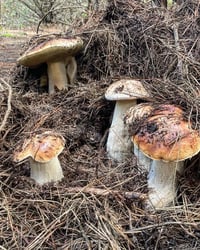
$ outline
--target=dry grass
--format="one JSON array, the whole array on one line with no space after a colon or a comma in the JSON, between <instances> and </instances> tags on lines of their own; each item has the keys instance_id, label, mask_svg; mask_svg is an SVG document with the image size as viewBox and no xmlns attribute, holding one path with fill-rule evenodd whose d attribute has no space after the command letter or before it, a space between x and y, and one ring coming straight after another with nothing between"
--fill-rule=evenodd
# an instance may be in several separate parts
<instances>
[{"instance_id":1,"label":"dry grass","mask_svg":"<svg viewBox=\"0 0 200 250\"><path fill-rule=\"evenodd\" d=\"M70 88L68 92L62 91L49 96L44 90L39 87L38 80L43 69L35 71L17 67L13 73L11 106L12 110L2 127L1 133L0 168L0 249L59 249L63 250L72 249L120 249L200 249L200 239L199 162L199 155L186 163L185 175L179 178L179 188L177 198L174 205L162 211L144 211L143 196L128 196L129 192L147 195L146 180L146 173L142 172L138 166L134 155L123 164L112 162L108 159L105 150L106 139L114 104L105 100L104 95L105 90L113 80L122 77L132 77L143 79L145 85L154 97L156 103L169 102L181 105L193 120L193 125L199 128L199 81L200 77L199 50L199 39L198 35L199 25L198 17L200 9L198 1L190 0L168 12L161 8L151 8L136 1L111 1L106 11L76 29L76 33L82 36L85 42L85 50L79 58L79 69L77 83ZM61 133L66 138L66 147L60 158L65 177L60 183L46 185L42 187L37 186L29 177L29 162L24 162L18 165L14 164L12 159L13 151L25 138L38 131L46 129L52 129ZM8 87L1 88L1 122L5 117L8 107ZM174 22L179 24L179 40L173 27ZM42 40L40 36L32 40L28 47Z\"/></svg>"}]
</instances>

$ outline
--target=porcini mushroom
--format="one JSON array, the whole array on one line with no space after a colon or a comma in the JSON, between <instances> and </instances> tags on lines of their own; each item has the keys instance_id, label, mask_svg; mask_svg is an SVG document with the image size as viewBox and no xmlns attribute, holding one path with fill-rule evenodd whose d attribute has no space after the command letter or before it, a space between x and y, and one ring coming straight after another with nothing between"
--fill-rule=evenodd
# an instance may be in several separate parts
<instances>
[{"instance_id":1,"label":"porcini mushroom","mask_svg":"<svg viewBox=\"0 0 200 250\"><path fill-rule=\"evenodd\" d=\"M152 206L157 209L165 207L174 201L176 194L176 171L182 171L184 159L185 160L192 157L200 151L200 137L198 131L192 129L189 121L185 121L182 110L174 105L162 105L156 107L155 110L151 112L151 114L138 129L132 140L146 156L152 159L150 170L148 177L149 201L147 206L151 207Z\"/></svg>"},{"instance_id":2,"label":"porcini mushroom","mask_svg":"<svg viewBox=\"0 0 200 250\"><path fill-rule=\"evenodd\" d=\"M59 134L52 131L46 131L35 135L25 141L22 147L17 150L14 154L14 161L17 162L23 161L24 159L29 158L31 171L30 177L35 180L38 184L42 185L51 182L55 182L61 180L63 177L63 172L59 161L58 156L64 148L65 141L63 137Z\"/></svg>"},{"instance_id":3,"label":"porcini mushroom","mask_svg":"<svg viewBox=\"0 0 200 250\"><path fill-rule=\"evenodd\" d=\"M108 136L106 148L109 156L113 159L120 162L124 161L126 157L131 155L131 151L132 145L128 131L123 121L125 113L131 106L135 106L137 103L137 99L149 99L149 95L143 86L141 82L136 80L130 79L122 79L111 84L108 88L105 94L105 97L107 100L116 101L111 125Z\"/></svg>"},{"instance_id":4,"label":"porcini mushroom","mask_svg":"<svg viewBox=\"0 0 200 250\"><path fill-rule=\"evenodd\" d=\"M81 50L83 46L83 42L81 38L77 37L78 38L58 38L43 42L37 46L26 51L22 56L18 58L17 62L22 65L29 67L34 67L39 65L43 63L47 64L48 77L49 85L49 94L54 93L54 89L56 86L58 90L68 89L69 83L73 83L76 72L77 67L75 57L74 59L75 54Z\"/></svg>"}]
</instances>

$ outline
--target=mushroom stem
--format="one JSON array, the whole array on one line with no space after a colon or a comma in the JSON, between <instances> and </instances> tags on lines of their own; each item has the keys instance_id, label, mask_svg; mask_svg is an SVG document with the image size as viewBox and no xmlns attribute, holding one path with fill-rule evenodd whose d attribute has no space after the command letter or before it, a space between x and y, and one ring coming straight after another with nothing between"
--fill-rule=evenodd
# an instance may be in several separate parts
<instances>
[{"instance_id":1,"label":"mushroom stem","mask_svg":"<svg viewBox=\"0 0 200 250\"><path fill-rule=\"evenodd\" d=\"M120 162L125 161L126 157L131 155L132 142L129 134L128 129L125 125L123 120L125 112L131 107L136 105L136 100L119 100L121 101L116 101L111 127L110 126L107 142L107 146L106 144L108 154L111 158Z\"/></svg>"},{"instance_id":2,"label":"mushroom stem","mask_svg":"<svg viewBox=\"0 0 200 250\"><path fill-rule=\"evenodd\" d=\"M33 179L40 185L44 185L42 184L48 183L52 181L57 181L61 180L64 176L63 177L63 173L58 157L53 157L49 162L45 162L41 163L42 162L37 162L31 158L30 159L31 175L30 175L32 179Z\"/></svg>"},{"instance_id":3,"label":"mushroom stem","mask_svg":"<svg viewBox=\"0 0 200 250\"><path fill-rule=\"evenodd\" d=\"M165 207L174 201L175 196L176 196L177 183L176 178L176 173L178 172L182 173L184 161L176 162L166 162L157 160L153 160L151 165L150 170L148 177L149 199L148 205L146 206L152 206L157 209Z\"/></svg>"},{"instance_id":4,"label":"mushroom stem","mask_svg":"<svg viewBox=\"0 0 200 250\"><path fill-rule=\"evenodd\" d=\"M66 64L67 77L68 77L69 84L73 84L75 80L77 71L77 65L75 57L74 57L71 56L67 57L65 62Z\"/></svg>"},{"instance_id":5,"label":"mushroom stem","mask_svg":"<svg viewBox=\"0 0 200 250\"><path fill-rule=\"evenodd\" d=\"M61 60L57 61L51 61L47 63L48 67L48 71L49 85L49 92L50 94L54 93L54 89L55 85L59 90L65 89L68 89L68 81L67 77L66 68L65 60Z\"/></svg>"},{"instance_id":6,"label":"mushroom stem","mask_svg":"<svg viewBox=\"0 0 200 250\"><path fill-rule=\"evenodd\" d=\"M137 146L138 145L134 144L134 155L136 156L138 164L139 164L141 170L146 171L144 172L149 172L152 161L152 159L151 159L144 154Z\"/></svg>"}]
</instances>

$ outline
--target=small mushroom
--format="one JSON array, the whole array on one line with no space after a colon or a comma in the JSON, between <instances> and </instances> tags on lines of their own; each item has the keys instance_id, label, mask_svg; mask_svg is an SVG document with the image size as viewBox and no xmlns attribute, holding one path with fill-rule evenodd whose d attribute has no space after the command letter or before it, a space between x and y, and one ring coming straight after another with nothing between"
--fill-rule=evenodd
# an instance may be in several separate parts
<instances>
[{"instance_id":1,"label":"small mushroom","mask_svg":"<svg viewBox=\"0 0 200 250\"><path fill-rule=\"evenodd\" d=\"M148 177L149 199L147 206L151 207L152 206L157 209L168 206L172 202L173 202L176 195L176 171L182 172L184 161L185 160L194 156L200 151L200 137L198 131L192 129L190 122L184 120L183 112L180 108L173 105L162 105L157 107L152 111L150 116L141 124L136 133L132 139L139 149L148 157L152 159L150 170Z\"/></svg>"},{"instance_id":2,"label":"small mushroom","mask_svg":"<svg viewBox=\"0 0 200 250\"><path fill-rule=\"evenodd\" d=\"M111 158L119 162L125 161L126 157L131 156L131 151L132 145L128 131L128 130L124 123L124 116L126 111L131 107L137 105L137 99L149 99L149 95L145 89L140 81L129 79L120 80L115 82L109 86L105 94L105 97L107 100L116 101L113 116L112 122L110 127L106 146L108 154Z\"/></svg>"},{"instance_id":3,"label":"small mushroom","mask_svg":"<svg viewBox=\"0 0 200 250\"><path fill-rule=\"evenodd\" d=\"M43 63L47 64L48 77L49 85L49 94L54 93L54 89L56 86L58 90L68 89L68 85L73 83L75 76L77 68L76 61L74 57L76 53L80 51L83 46L83 42L81 38L77 37L78 38L59 38L46 41L42 43L37 46L26 51L22 56L18 58L17 62L22 65L29 67L35 67Z\"/></svg>"},{"instance_id":4,"label":"small mushroom","mask_svg":"<svg viewBox=\"0 0 200 250\"><path fill-rule=\"evenodd\" d=\"M59 134L52 131L47 131L42 133L34 135L29 139L25 140L23 146L17 150L14 154L14 161L17 162L23 161L24 159L29 158L31 171L30 177L36 181L40 185L42 185L51 182L57 182L63 178L63 172L59 161L58 156L64 148L65 141L63 137Z\"/></svg>"}]
</instances>

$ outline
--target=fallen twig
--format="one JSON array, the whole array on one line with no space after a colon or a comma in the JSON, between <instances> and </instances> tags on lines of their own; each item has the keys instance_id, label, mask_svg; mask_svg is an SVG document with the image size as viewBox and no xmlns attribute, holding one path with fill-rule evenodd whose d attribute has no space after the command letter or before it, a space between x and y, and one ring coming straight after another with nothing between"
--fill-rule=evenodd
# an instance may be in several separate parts
<instances>
[{"instance_id":1,"label":"fallen twig","mask_svg":"<svg viewBox=\"0 0 200 250\"><path fill-rule=\"evenodd\" d=\"M4 83L3 84L8 88L8 94L7 105L7 109L4 116L2 123L0 126L0 132L2 131L5 126L6 122L11 111L11 103L12 93L12 89L10 85L3 79L0 80Z\"/></svg>"},{"instance_id":2,"label":"fallen twig","mask_svg":"<svg viewBox=\"0 0 200 250\"><path fill-rule=\"evenodd\" d=\"M71 187L66 189L66 193L86 193L90 194L103 196L112 195L120 195L127 199L138 199L145 200L147 197L147 195L142 193L131 191L124 192L122 191L115 190L105 189L90 187Z\"/></svg>"},{"instance_id":3,"label":"fallen twig","mask_svg":"<svg viewBox=\"0 0 200 250\"><path fill-rule=\"evenodd\" d=\"M181 58L179 54L180 54L180 48L179 37L177 24L174 24L173 28L174 36L175 44L175 48L177 52L178 60L177 66L179 74L180 74L181 78L183 77L183 63Z\"/></svg>"},{"instance_id":4,"label":"fallen twig","mask_svg":"<svg viewBox=\"0 0 200 250\"><path fill-rule=\"evenodd\" d=\"M184 225L196 227L196 228L200 226L199 225L198 223L185 222L177 221L170 221L166 222L156 224L150 225L149 225L142 227L137 228L129 230L125 232L126 234L139 233L145 231L143 230L148 230L153 228L166 226L168 225L172 226L170 225L182 225L182 226Z\"/></svg>"}]
</instances>

